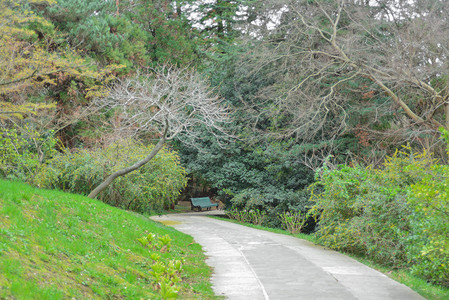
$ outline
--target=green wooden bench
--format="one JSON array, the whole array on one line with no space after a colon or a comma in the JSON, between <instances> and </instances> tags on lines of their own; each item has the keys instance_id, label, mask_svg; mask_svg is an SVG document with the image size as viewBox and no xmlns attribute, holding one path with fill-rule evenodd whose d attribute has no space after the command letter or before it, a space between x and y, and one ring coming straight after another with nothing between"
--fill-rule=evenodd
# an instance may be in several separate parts
<instances>
[{"instance_id":1,"label":"green wooden bench","mask_svg":"<svg viewBox=\"0 0 449 300\"><path fill-rule=\"evenodd\" d=\"M190 199L191 205L191 210L193 210L197 207L198 211L202 211L203 208L205 208L210 211L211 207L218 207L218 203L212 203L209 197L201 197L199 198L192 198Z\"/></svg>"}]
</instances>

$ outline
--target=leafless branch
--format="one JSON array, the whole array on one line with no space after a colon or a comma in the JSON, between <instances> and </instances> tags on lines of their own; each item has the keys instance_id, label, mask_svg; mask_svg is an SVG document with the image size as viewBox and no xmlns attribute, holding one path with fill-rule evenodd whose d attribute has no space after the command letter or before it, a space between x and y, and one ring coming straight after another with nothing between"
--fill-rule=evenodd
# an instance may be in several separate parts
<instances>
[{"instance_id":1,"label":"leafless branch","mask_svg":"<svg viewBox=\"0 0 449 300\"><path fill-rule=\"evenodd\" d=\"M150 132L159 136L164 136L165 124L169 124L165 136L168 141L179 137L184 143L194 144L201 136L201 128L214 136L220 141L230 137L223 126L229 122L229 109L224 106L221 99L215 95L206 82L198 73L192 70L165 65L156 69L151 73L141 73L132 78L126 78L120 81L112 87L109 96L95 101L94 106L117 110L121 115L120 130L135 135L144 132Z\"/></svg>"}]
</instances>

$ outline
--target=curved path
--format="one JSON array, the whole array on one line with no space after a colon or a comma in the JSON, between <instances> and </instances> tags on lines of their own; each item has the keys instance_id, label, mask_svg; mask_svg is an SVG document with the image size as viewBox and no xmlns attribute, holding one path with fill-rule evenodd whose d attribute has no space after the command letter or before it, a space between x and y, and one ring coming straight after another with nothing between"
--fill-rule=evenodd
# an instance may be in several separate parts
<instances>
[{"instance_id":1,"label":"curved path","mask_svg":"<svg viewBox=\"0 0 449 300\"><path fill-rule=\"evenodd\" d=\"M390 279L386 276L346 256L294 237L259 230L224 221L218 220L205 216L208 212L159 216L152 219L174 227L178 230L194 237L195 241L202 245L208 258L206 262L215 269L212 279L213 288L217 295L223 295L227 299L255 300L278 299L373 299L381 300L392 299L424 299L409 288Z\"/></svg>"}]
</instances>

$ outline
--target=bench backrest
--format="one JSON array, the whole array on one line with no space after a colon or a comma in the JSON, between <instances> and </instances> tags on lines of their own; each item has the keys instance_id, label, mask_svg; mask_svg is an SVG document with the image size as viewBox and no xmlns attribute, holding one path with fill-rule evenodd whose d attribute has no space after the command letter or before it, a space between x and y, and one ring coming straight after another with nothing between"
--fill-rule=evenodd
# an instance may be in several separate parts
<instances>
[{"instance_id":1,"label":"bench backrest","mask_svg":"<svg viewBox=\"0 0 449 300\"><path fill-rule=\"evenodd\" d=\"M210 198L208 197L201 197L199 198L191 198L191 201L194 206L205 206L210 205L212 204Z\"/></svg>"}]
</instances>

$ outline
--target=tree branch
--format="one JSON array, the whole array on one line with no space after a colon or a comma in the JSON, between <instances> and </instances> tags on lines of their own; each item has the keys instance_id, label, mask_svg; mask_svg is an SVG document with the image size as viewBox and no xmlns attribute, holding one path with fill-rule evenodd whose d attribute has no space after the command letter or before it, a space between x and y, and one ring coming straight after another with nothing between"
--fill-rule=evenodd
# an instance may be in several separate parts
<instances>
[{"instance_id":1,"label":"tree branch","mask_svg":"<svg viewBox=\"0 0 449 300\"><path fill-rule=\"evenodd\" d=\"M162 148L166 140L166 136L168 129L168 123L165 127L164 133L158 142L152 150L149 155L142 160L129 167L119 170L115 172L110 175L99 185L87 196L93 199L108 186L118 177L125 175L138 169L142 166L149 162Z\"/></svg>"}]
</instances>

